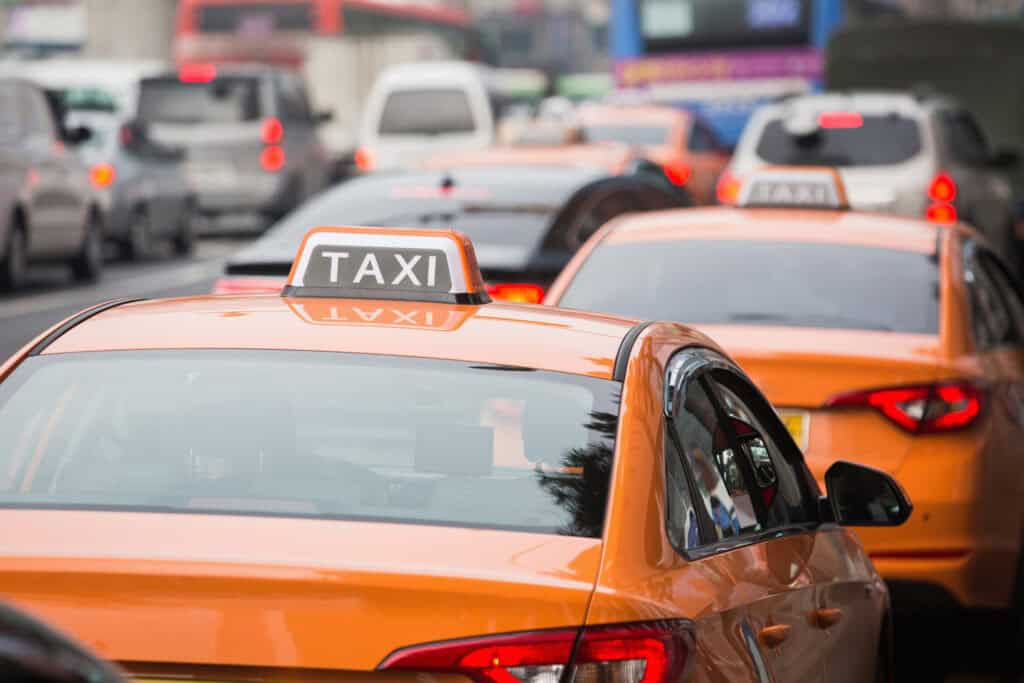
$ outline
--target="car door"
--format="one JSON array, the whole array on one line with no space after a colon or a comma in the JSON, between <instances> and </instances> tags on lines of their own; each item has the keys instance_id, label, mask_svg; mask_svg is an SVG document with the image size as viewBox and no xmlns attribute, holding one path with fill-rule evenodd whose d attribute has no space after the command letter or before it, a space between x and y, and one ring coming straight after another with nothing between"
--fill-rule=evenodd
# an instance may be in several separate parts
<instances>
[{"instance_id":1,"label":"car door","mask_svg":"<svg viewBox=\"0 0 1024 683\"><path fill-rule=\"evenodd\" d=\"M810 622L818 605L816 592L826 570L843 554L812 531L817 522L812 492L817 490L806 469L785 475L785 498L780 494L767 505L747 440L759 432L735 414L754 415L780 433L786 431L763 399L755 406L744 401L744 392L758 393L735 367L715 354L700 350L685 350L675 356L668 369L666 418L670 444L666 452L668 533L674 548L720 585L719 609L696 620L698 648L715 680L732 680L753 670L758 681L824 681L826 673L825 635ZM724 386L744 388L731 394L727 405L721 392ZM743 661L729 662L738 652Z\"/></svg>"}]
</instances>

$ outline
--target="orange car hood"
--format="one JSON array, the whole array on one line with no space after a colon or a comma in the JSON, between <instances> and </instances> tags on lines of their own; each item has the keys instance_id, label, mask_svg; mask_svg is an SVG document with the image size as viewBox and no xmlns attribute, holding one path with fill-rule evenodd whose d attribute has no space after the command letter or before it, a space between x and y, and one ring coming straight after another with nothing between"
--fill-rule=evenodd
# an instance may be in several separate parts
<instances>
[{"instance_id":1,"label":"orange car hood","mask_svg":"<svg viewBox=\"0 0 1024 683\"><path fill-rule=\"evenodd\" d=\"M324 668L371 671L393 650L412 644L493 633L583 624L586 604L595 586L600 540L504 531L293 518L87 511L6 510L0 548L0 595L70 632L108 658L127 663L164 663Z\"/></svg>"},{"instance_id":2,"label":"orange car hood","mask_svg":"<svg viewBox=\"0 0 1024 683\"><path fill-rule=\"evenodd\" d=\"M698 325L699 329L717 341L744 369L760 387L770 401L779 406L819 407L836 394L853 390L934 381L939 371L939 341L937 336L870 331L760 326Z\"/></svg>"}]
</instances>

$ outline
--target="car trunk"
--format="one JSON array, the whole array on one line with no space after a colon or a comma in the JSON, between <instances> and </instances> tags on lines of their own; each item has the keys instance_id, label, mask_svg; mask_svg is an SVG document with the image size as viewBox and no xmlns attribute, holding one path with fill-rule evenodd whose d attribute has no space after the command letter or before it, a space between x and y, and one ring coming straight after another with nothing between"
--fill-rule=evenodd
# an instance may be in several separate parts
<instances>
[{"instance_id":1,"label":"car trunk","mask_svg":"<svg viewBox=\"0 0 1024 683\"><path fill-rule=\"evenodd\" d=\"M136 674L159 672L161 664L176 663L175 675L196 677L207 667L278 667L350 671L352 679L363 678L396 649L420 643L504 632L580 625L595 582L600 540L562 536L463 528L291 518L116 512L9 510L0 547L0 589L6 598L67 631Z\"/></svg>"},{"instance_id":2,"label":"car trunk","mask_svg":"<svg viewBox=\"0 0 1024 683\"><path fill-rule=\"evenodd\" d=\"M816 477L821 480L827 467L839 459L865 460L892 472L901 464L911 445L909 436L871 409L830 409L823 407L830 398L858 390L931 383L940 379L941 368L938 362L939 345L938 336L853 330L809 329L802 333L790 328L712 325L700 328L722 345L750 376L779 411L794 437L804 449L808 464Z\"/></svg>"}]
</instances>

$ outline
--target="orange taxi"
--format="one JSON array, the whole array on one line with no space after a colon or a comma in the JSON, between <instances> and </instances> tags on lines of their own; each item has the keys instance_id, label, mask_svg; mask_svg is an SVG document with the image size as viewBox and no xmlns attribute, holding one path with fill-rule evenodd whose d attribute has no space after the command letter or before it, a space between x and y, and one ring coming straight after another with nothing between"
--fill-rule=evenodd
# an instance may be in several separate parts
<instances>
[{"instance_id":1,"label":"orange taxi","mask_svg":"<svg viewBox=\"0 0 1024 683\"><path fill-rule=\"evenodd\" d=\"M888 592L848 525L901 523L910 504L888 474L843 462L829 470L825 502L783 424L748 378L707 337L678 325L488 301L470 242L454 231L319 227L304 238L283 294L111 302L88 309L43 334L0 368L0 592L17 604L73 633L141 681L419 681L546 683L569 677L627 683L744 680L870 680L888 658Z\"/></svg>"},{"instance_id":2,"label":"orange taxi","mask_svg":"<svg viewBox=\"0 0 1024 683\"><path fill-rule=\"evenodd\" d=\"M739 207L673 211L621 217L594 235L553 285L546 302L566 307L683 321L713 335L760 385L806 451L809 466L819 480L837 458L850 458L895 475L915 502L915 515L899 529L865 529L859 533L879 570L889 583L896 608L1008 608L1022 589L1021 548L1024 513L1024 301L1006 266L979 234L964 225L936 226L925 221L847 211L840 176L828 169L766 169L749 179Z\"/></svg>"},{"instance_id":3,"label":"orange taxi","mask_svg":"<svg viewBox=\"0 0 1024 683\"><path fill-rule=\"evenodd\" d=\"M716 198L716 186L730 159L730 154L718 140L712 128L696 115L681 109L653 106L586 105L580 108L578 116L582 139L589 143L610 142L622 143L641 150L643 155L662 165L669 178L676 184L685 187L697 205L715 204Z\"/></svg>"}]
</instances>

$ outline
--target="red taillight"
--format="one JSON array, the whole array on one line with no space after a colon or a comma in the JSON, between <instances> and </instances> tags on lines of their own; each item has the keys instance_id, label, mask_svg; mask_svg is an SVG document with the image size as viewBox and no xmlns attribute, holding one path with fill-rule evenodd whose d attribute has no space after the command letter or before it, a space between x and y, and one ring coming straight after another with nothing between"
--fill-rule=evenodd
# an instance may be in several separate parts
<instances>
[{"instance_id":1,"label":"red taillight","mask_svg":"<svg viewBox=\"0 0 1024 683\"><path fill-rule=\"evenodd\" d=\"M931 433L949 431L970 426L982 412L984 393L976 384L968 382L955 382L932 385L920 385L861 391L836 396L826 402L827 408L872 407L904 430L914 433Z\"/></svg>"},{"instance_id":2,"label":"red taillight","mask_svg":"<svg viewBox=\"0 0 1024 683\"><path fill-rule=\"evenodd\" d=\"M262 277L227 277L219 279L214 283L212 294L257 294L261 293L272 294L279 294L283 288L285 282L284 278Z\"/></svg>"},{"instance_id":3,"label":"red taillight","mask_svg":"<svg viewBox=\"0 0 1024 683\"><path fill-rule=\"evenodd\" d=\"M819 114L818 121L820 128L825 129L854 129L862 127L864 122L862 115L856 112L848 112L835 111L831 112L823 112Z\"/></svg>"},{"instance_id":4,"label":"red taillight","mask_svg":"<svg viewBox=\"0 0 1024 683\"><path fill-rule=\"evenodd\" d=\"M957 187L955 182L952 177L945 173L939 173L931 182L928 189L928 196L933 202L950 203L955 200L957 192Z\"/></svg>"},{"instance_id":5,"label":"red taillight","mask_svg":"<svg viewBox=\"0 0 1024 683\"><path fill-rule=\"evenodd\" d=\"M354 162L358 170L364 172L368 172L372 170L374 166L374 159L372 154L368 148L360 147L354 152Z\"/></svg>"},{"instance_id":6,"label":"red taillight","mask_svg":"<svg viewBox=\"0 0 1024 683\"><path fill-rule=\"evenodd\" d=\"M261 132L261 139L265 145L277 145L281 143L284 137L284 130L283 125L278 118L268 118L263 121Z\"/></svg>"},{"instance_id":7,"label":"red taillight","mask_svg":"<svg viewBox=\"0 0 1024 683\"><path fill-rule=\"evenodd\" d=\"M690 166L681 161L674 161L666 163L663 167L665 174L671 183L678 186L684 186L689 180L692 172Z\"/></svg>"},{"instance_id":8,"label":"red taillight","mask_svg":"<svg viewBox=\"0 0 1024 683\"><path fill-rule=\"evenodd\" d=\"M268 172L276 172L281 170L284 166L286 162L286 154L283 148L279 146L270 146L263 149L260 159L262 168Z\"/></svg>"},{"instance_id":9,"label":"red taillight","mask_svg":"<svg viewBox=\"0 0 1024 683\"><path fill-rule=\"evenodd\" d=\"M184 83L208 83L214 81L217 75L217 70L214 64L191 64L182 67L179 71L179 80Z\"/></svg>"},{"instance_id":10,"label":"red taillight","mask_svg":"<svg viewBox=\"0 0 1024 683\"><path fill-rule=\"evenodd\" d=\"M90 172L90 180L93 185L98 188L106 188L112 185L116 179L116 170L114 166L108 163L101 163L91 167Z\"/></svg>"},{"instance_id":11,"label":"red taillight","mask_svg":"<svg viewBox=\"0 0 1024 683\"><path fill-rule=\"evenodd\" d=\"M581 636L575 628L437 643L400 650L387 658L377 669L459 674L469 677L477 683L557 683L561 680L590 681L614 681L618 683L674 683L685 680L688 659L692 648L692 636L685 622L653 622L647 623L586 628ZM566 667L573 669L564 677Z\"/></svg>"},{"instance_id":12,"label":"red taillight","mask_svg":"<svg viewBox=\"0 0 1024 683\"><path fill-rule=\"evenodd\" d=\"M942 225L952 225L956 223L958 219L957 209L952 204L942 203L934 203L929 205L926 211L926 219L933 224Z\"/></svg>"},{"instance_id":13,"label":"red taillight","mask_svg":"<svg viewBox=\"0 0 1024 683\"><path fill-rule=\"evenodd\" d=\"M538 304L543 300L545 293L544 288L538 285L525 283L502 283L498 284L488 285L487 289L488 293L493 299L518 303Z\"/></svg>"},{"instance_id":14,"label":"red taillight","mask_svg":"<svg viewBox=\"0 0 1024 683\"><path fill-rule=\"evenodd\" d=\"M721 175L716 188L716 195L720 204L727 205L734 205L738 201L742 185L741 180L727 170Z\"/></svg>"}]
</instances>

